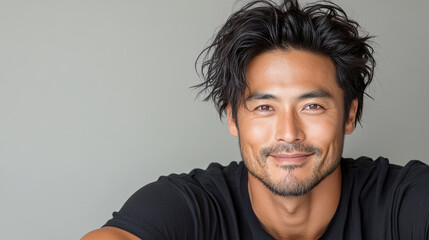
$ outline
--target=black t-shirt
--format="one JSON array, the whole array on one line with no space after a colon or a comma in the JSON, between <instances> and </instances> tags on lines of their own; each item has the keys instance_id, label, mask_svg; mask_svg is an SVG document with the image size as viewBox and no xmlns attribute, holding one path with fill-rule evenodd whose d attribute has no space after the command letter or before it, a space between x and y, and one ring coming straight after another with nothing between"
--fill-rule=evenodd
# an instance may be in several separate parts
<instances>
[{"instance_id":1,"label":"black t-shirt","mask_svg":"<svg viewBox=\"0 0 429 240\"><path fill-rule=\"evenodd\" d=\"M132 195L119 212L113 213L113 218L107 222L105 226L113 226L127 231L144 240L161 239L169 240L174 239L217 239L274 240L271 236L264 231L252 209L247 188L247 170L243 162L233 162L226 167L213 163L205 170L197 169L187 174L173 174L145 186ZM390 164L387 159L381 158L374 161L368 158L363 157L356 160L348 159L341 159L342 182L341 199L335 214L321 239L423 239L429 239L429 166L417 161L412 161L403 167Z\"/></svg>"}]
</instances>

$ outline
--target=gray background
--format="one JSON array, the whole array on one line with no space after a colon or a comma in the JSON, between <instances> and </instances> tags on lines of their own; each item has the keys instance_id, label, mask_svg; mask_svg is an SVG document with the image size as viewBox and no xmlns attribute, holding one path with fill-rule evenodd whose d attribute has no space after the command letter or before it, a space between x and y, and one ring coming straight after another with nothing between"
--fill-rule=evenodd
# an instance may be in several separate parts
<instances>
[{"instance_id":1,"label":"gray background","mask_svg":"<svg viewBox=\"0 0 429 240\"><path fill-rule=\"evenodd\" d=\"M161 175L173 172L187 172L195 167L204 168L212 161L224 163L240 159L236 139L230 136L225 125L219 119L211 103L201 103L189 86L200 82L193 68L195 58L207 43L216 28L223 23L232 11L244 3L227 0L139 1L49 0L0 0L0 7L0 225L1 239L78 239L87 232L102 225L137 189ZM354 157L365 155L372 157L387 156L395 163L402 164L413 158L429 163L426 139L429 135L427 98L429 69L428 0L403 1L399 0L344 0L337 2L372 34L377 35L375 48L378 66L374 83L370 90L375 100L367 99L363 119L363 128L359 127L352 136L347 137L344 156Z\"/></svg>"}]
</instances>

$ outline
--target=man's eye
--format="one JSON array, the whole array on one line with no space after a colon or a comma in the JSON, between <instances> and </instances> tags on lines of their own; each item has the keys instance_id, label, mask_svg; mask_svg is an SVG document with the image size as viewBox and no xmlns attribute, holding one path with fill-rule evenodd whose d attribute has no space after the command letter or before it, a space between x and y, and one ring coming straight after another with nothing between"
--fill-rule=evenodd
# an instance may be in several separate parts
<instances>
[{"instance_id":1,"label":"man's eye","mask_svg":"<svg viewBox=\"0 0 429 240\"><path fill-rule=\"evenodd\" d=\"M322 109L324 108L320 105L316 104L310 104L304 107L306 108L303 109L308 110L315 110Z\"/></svg>"},{"instance_id":2,"label":"man's eye","mask_svg":"<svg viewBox=\"0 0 429 240\"><path fill-rule=\"evenodd\" d=\"M262 106L258 106L256 109L256 110L263 111L272 111L273 109L273 108L267 105L260 105Z\"/></svg>"}]
</instances>

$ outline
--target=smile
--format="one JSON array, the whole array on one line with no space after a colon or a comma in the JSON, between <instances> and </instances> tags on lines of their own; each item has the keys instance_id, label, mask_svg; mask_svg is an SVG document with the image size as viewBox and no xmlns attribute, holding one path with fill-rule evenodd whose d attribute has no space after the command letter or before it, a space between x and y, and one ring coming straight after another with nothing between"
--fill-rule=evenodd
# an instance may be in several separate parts
<instances>
[{"instance_id":1,"label":"smile","mask_svg":"<svg viewBox=\"0 0 429 240\"><path fill-rule=\"evenodd\" d=\"M307 159L315 153L279 153L277 154L270 154L269 156L273 158L276 162L282 165L300 165L304 164Z\"/></svg>"}]
</instances>

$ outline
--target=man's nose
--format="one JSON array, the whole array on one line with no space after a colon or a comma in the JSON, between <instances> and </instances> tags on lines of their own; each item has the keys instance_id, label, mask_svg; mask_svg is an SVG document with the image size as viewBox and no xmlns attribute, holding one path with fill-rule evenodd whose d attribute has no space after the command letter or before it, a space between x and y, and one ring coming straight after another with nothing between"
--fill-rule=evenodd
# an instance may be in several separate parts
<instances>
[{"instance_id":1,"label":"man's nose","mask_svg":"<svg viewBox=\"0 0 429 240\"><path fill-rule=\"evenodd\" d=\"M302 124L297 113L295 113L292 111L288 111L279 115L277 120L276 129L276 136L275 136L277 141L283 141L289 143L297 142L303 140L305 136L304 132L302 129Z\"/></svg>"}]
</instances>

